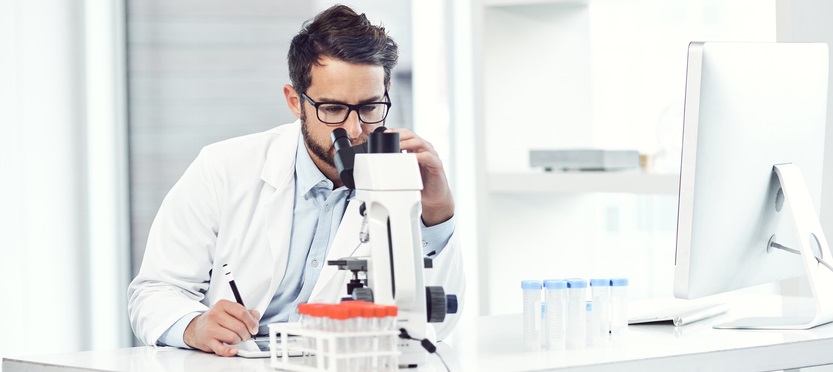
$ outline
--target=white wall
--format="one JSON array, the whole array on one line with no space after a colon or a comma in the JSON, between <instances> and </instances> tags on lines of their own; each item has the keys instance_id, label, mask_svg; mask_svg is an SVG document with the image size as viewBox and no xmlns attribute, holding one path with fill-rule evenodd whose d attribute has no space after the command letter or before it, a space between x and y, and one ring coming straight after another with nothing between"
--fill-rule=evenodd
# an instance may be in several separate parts
<instances>
[{"instance_id":1,"label":"white wall","mask_svg":"<svg viewBox=\"0 0 833 372\"><path fill-rule=\"evenodd\" d=\"M472 166L474 157L474 141L471 135L475 121L473 101L474 84L472 38L473 6L471 0L421 0L412 2L411 12L413 28L413 54L412 59L413 73L414 129L421 136L431 142L443 162L455 200L456 235L461 243L467 284L465 296L460 299L463 305L461 321L473 321L478 314L478 248L476 232L477 211L475 199L475 172Z\"/></svg>"},{"instance_id":2,"label":"white wall","mask_svg":"<svg viewBox=\"0 0 833 372\"><path fill-rule=\"evenodd\" d=\"M833 95L831 91L833 87L833 23L830 18L833 14L833 2L826 0L779 0L779 8L783 10L783 18L781 23L784 27L779 28L779 41L811 42L824 42L828 44L830 71L828 78L828 102L826 144L822 198L820 216L827 237L833 236Z\"/></svg>"},{"instance_id":3,"label":"white wall","mask_svg":"<svg viewBox=\"0 0 833 372\"><path fill-rule=\"evenodd\" d=\"M776 0L777 16L777 40L785 42L823 42L828 44L830 71L828 77L828 84L827 129L825 143L825 154L823 170L821 205L819 213L822 227L829 242L833 232L833 69L833 24L830 17L833 12L833 2L826 0ZM784 281L782 288L784 293L810 295L809 285L804 279Z\"/></svg>"},{"instance_id":4,"label":"white wall","mask_svg":"<svg viewBox=\"0 0 833 372\"><path fill-rule=\"evenodd\" d=\"M0 129L0 242L0 259L4 277L0 284L0 355L4 356L61 352L122 346L128 342L124 292L127 285L123 221L124 197L110 186L118 182L119 153L125 150L114 129L124 124L115 112L122 108L115 103L119 96L111 83L116 73L105 65L96 64L97 52L114 53L113 39L90 40L88 30L113 35L113 29L94 28L102 21L111 28L118 17L117 10L104 1L58 0L5 0L0 3Z\"/></svg>"}]
</instances>

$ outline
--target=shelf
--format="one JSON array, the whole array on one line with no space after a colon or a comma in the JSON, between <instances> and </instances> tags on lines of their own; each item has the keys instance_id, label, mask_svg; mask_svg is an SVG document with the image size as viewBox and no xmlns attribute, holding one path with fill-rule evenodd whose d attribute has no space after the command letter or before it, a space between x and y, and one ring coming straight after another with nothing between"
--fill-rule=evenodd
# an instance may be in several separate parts
<instances>
[{"instance_id":1,"label":"shelf","mask_svg":"<svg viewBox=\"0 0 833 372\"><path fill-rule=\"evenodd\" d=\"M606 172L596 171L594 172L555 172L535 173L531 172L501 173L489 173L488 178L488 191L498 193L581 193L593 192L616 193L655 194L678 195L679 176L675 174L664 174L628 171L616 171Z\"/></svg>"}]
</instances>

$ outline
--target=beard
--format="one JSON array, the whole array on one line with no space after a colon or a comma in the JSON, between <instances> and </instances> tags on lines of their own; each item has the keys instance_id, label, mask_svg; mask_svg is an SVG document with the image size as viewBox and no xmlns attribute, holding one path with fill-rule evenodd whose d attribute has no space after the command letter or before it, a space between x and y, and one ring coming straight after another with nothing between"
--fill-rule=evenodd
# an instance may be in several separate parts
<instances>
[{"instance_id":1,"label":"beard","mask_svg":"<svg viewBox=\"0 0 833 372\"><path fill-rule=\"evenodd\" d=\"M301 129L304 142L307 148L317 158L332 168L336 168L335 161L334 163L335 150L334 144L328 141L323 144L318 142L310 135L308 127L309 125L306 120L306 116L304 111L302 108L300 120L302 127ZM367 136L361 136L358 138L350 140L352 146L358 145L367 142Z\"/></svg>"}]
</instances>

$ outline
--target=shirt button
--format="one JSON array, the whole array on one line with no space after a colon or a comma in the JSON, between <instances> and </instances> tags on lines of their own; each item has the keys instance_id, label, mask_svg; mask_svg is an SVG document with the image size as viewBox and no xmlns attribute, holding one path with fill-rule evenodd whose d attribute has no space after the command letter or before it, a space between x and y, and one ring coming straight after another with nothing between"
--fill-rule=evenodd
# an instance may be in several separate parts
<instances>
[{"instance_id":1,"label":"shirt button","mask_svg":"<svg viewBox=\"0 0 833 372\"><path fill-rule=\"evenodd\" d=\"M316 259L313 259L311 262L311 266L314 268L318 267L319 263L320 262Z\"/></svg>"},{"instance_id":2,"label":"shirt button","mask_svg":"<svg viewBox=\"0 0 833 372\"><path fill-rule=\"evenodd\" d=\"M424 240L422 242L422 247L424 248L428 246L428 242Z\"/></svg>"},{"instance_id":3,"label":"shirt button","mask_svg":"<svg viewBox=\"0 0 833 372\"><path fill-rule=\"evenodd\" d=\"M329 212L330 208L329 204L325 204L324 208L324 212L327 213Z\"/></svg>"}]
</instances>

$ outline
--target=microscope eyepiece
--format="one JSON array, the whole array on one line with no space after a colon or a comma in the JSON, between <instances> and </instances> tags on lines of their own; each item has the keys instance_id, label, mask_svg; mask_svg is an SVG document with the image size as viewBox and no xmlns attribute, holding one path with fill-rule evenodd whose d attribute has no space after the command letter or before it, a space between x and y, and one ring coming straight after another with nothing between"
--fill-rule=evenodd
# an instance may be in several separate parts
<instances>
[{"instance_id":1,"label":"microscope eyepiece","mask_svg":"<svg viewBox=\"0 0 833 372\"><path fill-rule=\"evenodd\" d=\"M335 149L339 150L343 148L348 148L352 146L348 136L347 131L343 128L335 128L331 134L331 138L334 144Z\"/></svg>"},{"instance_id":2,"label":"microscope eyepiece","mask_svg":"<svg viewBox=\"0 0 833 372\"><path fill-rule=\"evenodd\" d=\"M400 153L399 140L399 133L394 132L386 133L387 127L382 126L375 129L368 137L368 153Z\"/></svg>"},{"instance_id":3,"label":"microscope eyepiece","mask_svg":"<svg viewBox=\"0 0 833 372\"><path fill-rule=\"evenodd\" d=\"M367 153L367 145L364 143L353 146L345 128L335 128L331 133L331 137L335 149L334 164L341 180L344 185L351 189L355 189L354 179L353 178L354 158L357 153Z\"/></svg>"}]
</instances>

